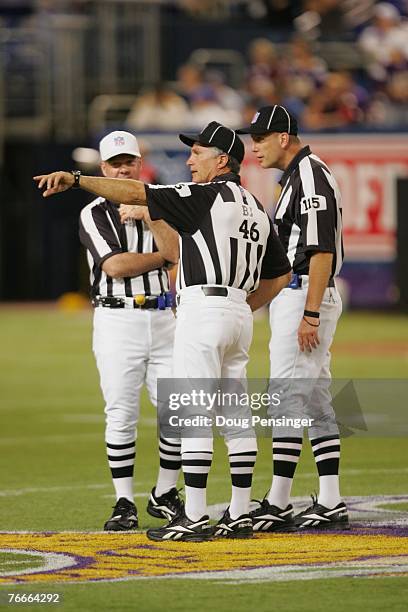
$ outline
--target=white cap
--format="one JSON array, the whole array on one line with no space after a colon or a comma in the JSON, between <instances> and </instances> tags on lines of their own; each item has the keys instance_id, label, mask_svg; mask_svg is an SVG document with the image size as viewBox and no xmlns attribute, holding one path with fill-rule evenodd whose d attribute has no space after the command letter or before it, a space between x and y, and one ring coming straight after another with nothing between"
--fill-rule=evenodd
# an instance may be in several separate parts
<instances>
[{"instance_id":1,"label":"white cap","mask_svg":"<svg viewBox=\"0 0 408 612\"><path fill-rule=\"evenodd\" d=\"M105 136L100 142L99 147L101 159L104 161L108 160L113 157L122 154L129 154L137 157L141 157L138 143L136 137L131 133L123 131L114 131Z\"/></svg>"},{"instance_id":2,"label":"white cap","mask_svg":"<svg viewBox=\"0 0 408 612\"><path fill-rule=\"evenodd\" d=\"M376 17L388 19L398 21L400 20L400 14L397 8L393 4L385 2L380 2L374 6L374 14Z\"/></svg>"}]
</instances>

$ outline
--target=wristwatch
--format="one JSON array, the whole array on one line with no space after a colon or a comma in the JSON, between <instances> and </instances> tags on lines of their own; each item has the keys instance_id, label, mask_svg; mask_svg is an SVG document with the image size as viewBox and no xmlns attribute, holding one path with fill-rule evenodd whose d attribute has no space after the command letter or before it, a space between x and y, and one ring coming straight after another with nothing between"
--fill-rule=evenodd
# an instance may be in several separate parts
<instances>
[{"instance_id":1,"label":"wristwatch","mask_svg":"<svg viewBox=\"0 0 408 612\"><path fill-rule=\"evenodd\" d=\"M74 189L80 189L80 183L81 171L79 170L72 170L71 173L74 177L74 182L71 188Z\"/></svg>"}]
</instances>

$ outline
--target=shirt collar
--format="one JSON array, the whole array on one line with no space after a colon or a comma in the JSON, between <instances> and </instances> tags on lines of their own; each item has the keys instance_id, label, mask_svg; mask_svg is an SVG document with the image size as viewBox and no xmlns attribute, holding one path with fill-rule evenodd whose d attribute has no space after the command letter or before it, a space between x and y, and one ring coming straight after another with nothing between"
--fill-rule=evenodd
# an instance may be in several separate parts
<instances>
[{"instance_id":1,"label":"shirt collar","mask_svg":"<svg viewBox=\"0 0 408 612\"><path fill-rule=\"evenodd\" d=\"M231 172L232 173L227 173L214 177L211 182L231 181L240 184L240 176L236 174Z\"/></svg>"},{"instance_id":2,"label":"shirt collar","mask_svg":"<svg viewBox=\"0 0 408 612\"><path fill-rule=\"evenodd\" d=\"M279 182L282 187L284 185L291 174L296 168L302 160L305 157L311 154L310 146L305 146L296 154L287 167L284 172Z\"/></svg>"}]
</instances>

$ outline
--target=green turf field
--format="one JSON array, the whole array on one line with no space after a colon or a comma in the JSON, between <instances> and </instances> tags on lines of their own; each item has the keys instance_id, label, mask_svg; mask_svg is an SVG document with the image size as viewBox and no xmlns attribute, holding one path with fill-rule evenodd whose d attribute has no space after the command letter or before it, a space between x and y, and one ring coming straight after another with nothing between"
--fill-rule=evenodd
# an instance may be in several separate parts
<instances>
[{"instance_id":1,"label":"green turf field","mask_svg":"<svg viewBox=\"0 0 408 612\"><path fill-rule=\"evenodd\" d=\"M91 311L64 313L50 308L0 309L0 329L2 341L0 352L0 432L1 458L0 531L99 531L110 512L114 500L105 458L103 413L96 369L91 351ZM275 606L280 610L398 610L406 610L407 577L390 576L374 578L353 577L247 583L234 579L217 580L215 574L206 580L149 578L119 582L88 583L79 576L72 579L79 584L45 583L41 585L42 591L63 593L63 610L209 610L215 607L222 611L268 610ZM405 379L408 371L408 318L394 314L389 316L360 313L343 315L339 325L333 355L333 375L339 378ZM383 507L406 512L408 490L406 436L353 436L343 439L342 488L344 496L396 496L395 502L383 501ZM158 460L156 456L154 411L144 397L137 449L136 496L142 530L158 522L145 513L146 495L154 483ZM228 500L229 490L226 455L221 441L217 439L215 457L209 480L208 504L220 504ZM262 378L268 375L268 321L257 319L248 376ZM294 496L307 497L318 486L310 448L305 445L294 486ZM263 497L270 484L270 440L259 439L260 450L254 480L253 497ZM38 558L25 553L2 554L0 542L0 576L17 568L38 567ZM38 592L39 586L34 584L1 587L0 605L8 592ZM318 559L324 549L325 540L311 545ZM272 539L267 542L272 554L281 541ZM246 555L231 544L231 555ZM39 609L40 605L19 604L24 609ZM171 555L162 562L171 570ZM24 549L16 535L16 548Z\"/></svg>"}]
</instances>

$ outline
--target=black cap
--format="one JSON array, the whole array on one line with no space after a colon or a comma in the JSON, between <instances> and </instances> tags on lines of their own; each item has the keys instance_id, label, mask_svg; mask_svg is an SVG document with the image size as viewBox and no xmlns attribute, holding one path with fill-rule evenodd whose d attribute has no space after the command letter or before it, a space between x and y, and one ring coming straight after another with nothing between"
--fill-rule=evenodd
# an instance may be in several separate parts
<instances>
[{"instance_id":1,"label":"black cap","mask_svg":"<svg viewBox=\"0 0 408 612\"><path fill-rule=\"evenodd\" d=\"M236 134L234 130L226 127L217 122L213 121L204 128L200 134L179 134L180 140L185 144L191 147L197 142L202 145L207 146L214 146L236 159L240 164L243 160L245 151L243 142Z\"/></svg>"},{"instance_id":2,"label":"black cap","mask_svg":"<svg viewBox=\"0 0 408 612\"><path fill-rule=\"evenodd\" d=\"M298 131L297 120L287 109L279 105L261 107L255 114L253 118L250 126L237 130L237 133L242 134L250 134L259 135L272 132L287 132L288 134L297 135Z\"/></svg>"}]
</instances>

